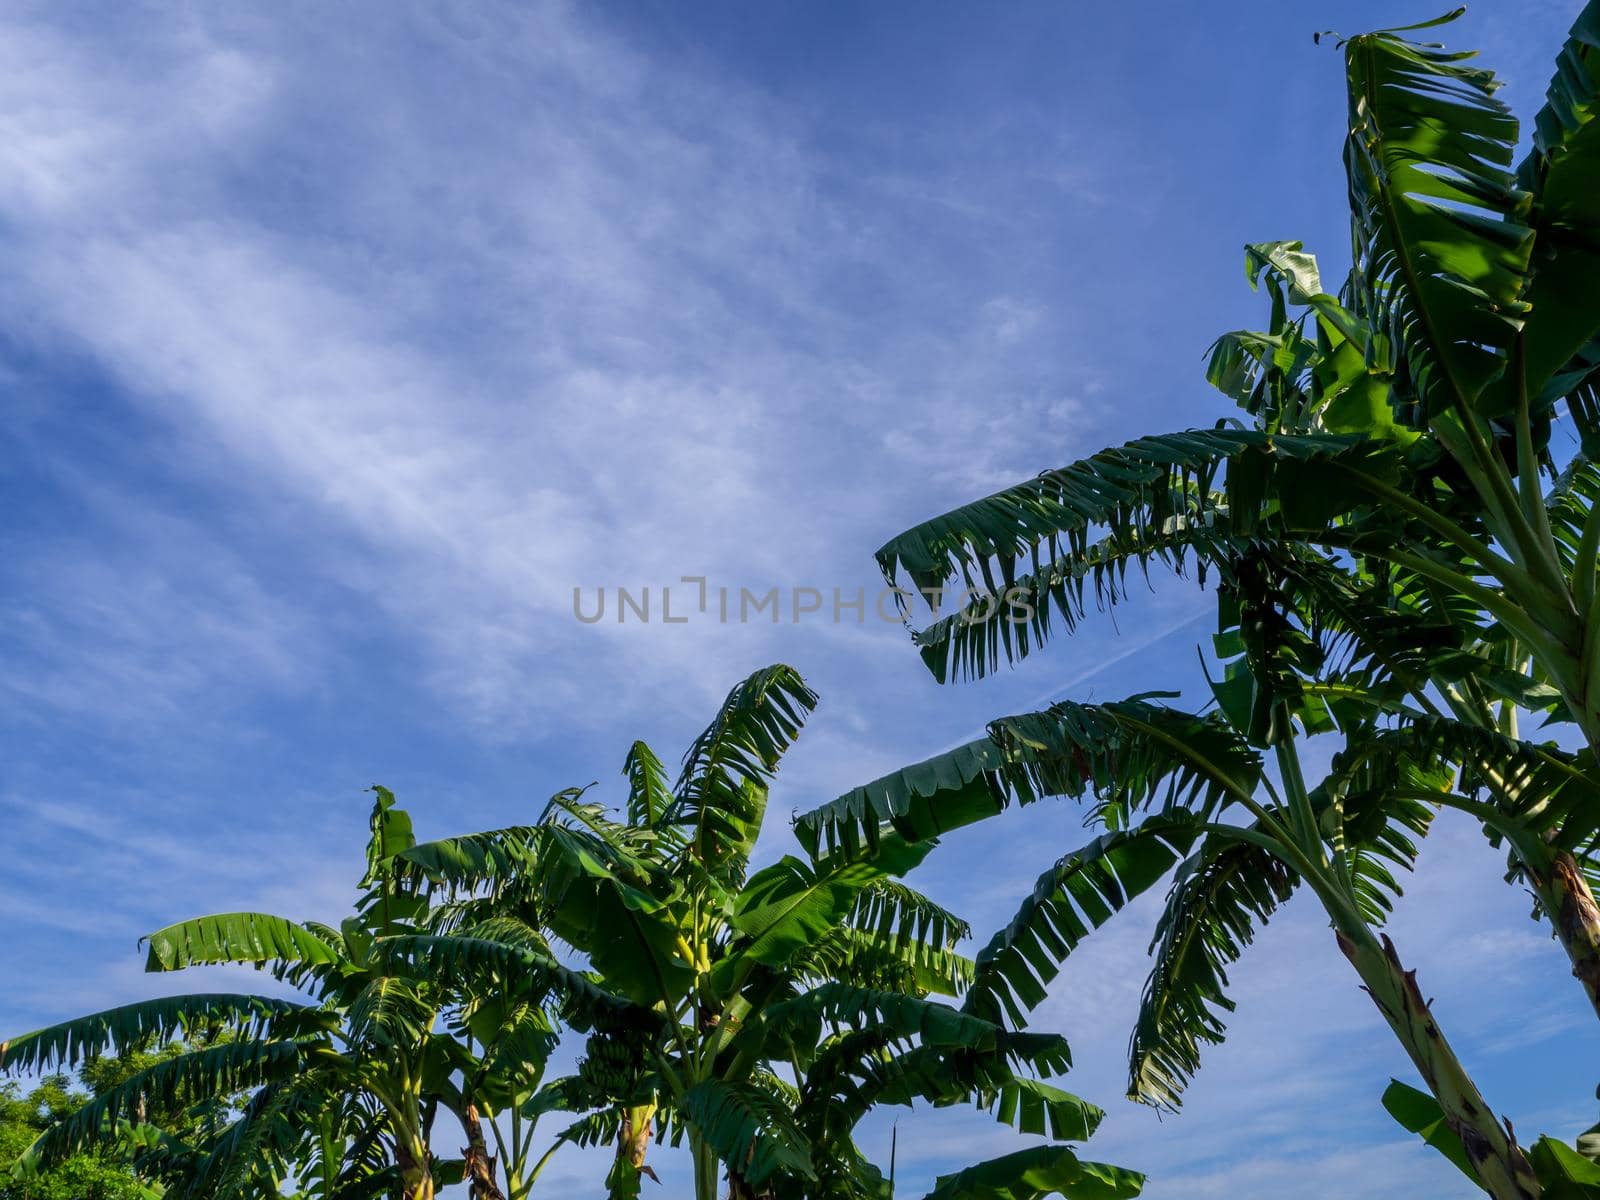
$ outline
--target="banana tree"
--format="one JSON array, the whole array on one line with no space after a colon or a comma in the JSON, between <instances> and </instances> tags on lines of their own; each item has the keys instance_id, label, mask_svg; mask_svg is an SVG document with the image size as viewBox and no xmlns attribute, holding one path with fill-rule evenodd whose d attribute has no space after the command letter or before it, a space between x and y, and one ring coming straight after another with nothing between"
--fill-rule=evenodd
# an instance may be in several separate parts
<instances>
[{"instance_id":1,"label":"banana tree","mask_svg":"<svg viewBox=\"0 0 1600 1200\"><path fill-rule=\"evenodd\" d=\"M255 995L197 994L141 1002L55 1025L11 1040L0 1051L0 1068L10 1071L66 1069L118 1047L219 1030L227 1036L158 1062L111 1088L43 1133L32 1152L46 1162L140 1126L149 1107L244 1096L233 1123L198 1147L153 1138L145 1164L168 1175L183 1195L227 1195L264 1173L277 1179L293 1169L328 1198L388 1193L397 1185L407 1200L428 1200L443 1172L430 1147L432 1121L440 1105L456 1113L471 1136L490 1061L504 1087L506 1058L537 1072L552 1043L545 1012L558 1004L584 1014L628 1007L545 955L528 950L515 979L494 981L503 991L493 1002L447 975L429 974L391 949L427 925L427 905L401 891L386 865L413 840L409 818L385 789L375 789L365 890L356 913L338 928L260 913L226 913L180 922L148 936L148 971L172 971L199 964L248 963L309 994L305 1001ZM480 1138L466 1153L463 1168L477 1195L498 1196Z\"/></svg>"},{"instance_id":2,"label":"banana tree","mask_svg":"<svg viewBox=\"0 0 1600 1200\"><path fill-rule=\"evenodd\" d=\"M1579 1135L1575 1147L1550 1136L1540 1137L1529 1150L1529 1159L1547 1194L1553 1197L1590 1197L1600 1189L1600 1163L1596 1157L1595 1137L1598 1125ZM1438 1104L1432 1097L1393 1079L1382 1097L1384 1107L1401 1127L1417 1135L1470 1178L1474 1178L1472 1167L1464 1146L1448 1125Z\"/></svg>"},{"instance_id":3,"label":"banana tree","mask_svg":"<svg viewBox=\"0 0 1600 1200\"><path fill-rule=\"evenodd\" d=\"M142 1093L135 1110L117 1121L107 1136L66 1157L41 1144L40 1138L80 1105L161 1062L194 1050L215 1048L233 1037L228 1021L211 1022L195 1012L196 1020L183 1038L157 1045L157 1028L141 1038L130 1024L114 1046L80 1064L78 1079L89 1088L88 1096L67 1093L68 1077L60 1072L45 1078L43 1088L30 1099L45 1099L44 1111L33 1105L26 1122L36 1133L25 1144L9 1146L0 1167L16 1183L0 1192L20 1196L52 1194L69 1179L86 1186L98 1182L84 1173L84 1164L98 1163L124 1181L126 1194L154 1200L163 1195L221 1194L252 1198L278 1195L281 1172L263 1167L276 1166L269 1153L253 1156L243 1169L224 1174L207 1170L217 1162L210 1150L227 1142L239 1098L225 1095L192 1103L179 1093L168 1098L153 1092Z\"/></svg>"},{"instance_id":4,"label":"banana tree","mask_svg":"<svg viewBox=\"0 0 1600 1200\"><path fill-rule=\"evenodd\" d=\"M872 1107L885 1104L977 1104L1023 1132L1046 1136L1058 1143L1088 1139L1104 1117L1101 1110L1031 1075L1018 1075L1018 1068L1049 1075L1070 1067L1069 1047L1059 1036L1018 1032L947 1002L826 983L764 1012L760 1036L772 1061L784 1064L797 1086L776 1089L787 1095L795 1126L813 1149L815 1179L781 1178L769 1191L780 1200L844 1200L893 1194L893 1184L860 1154L854 1140L854 1128ZM1136 1196L1142 1189L1144 1177L1121 1168L1081 1160L1070 1145L1054 1144L1037 1148L1053 1166L1055 1193L1080 1200ZM964 1174L996 1179L1007 1171L1009 1157L969 1167Z\"/></svg>"},{"instance_id":5,"label":"banana tree","mask_svg":"<svg viewBox=\"0 0 1600 1200\"><path fill-rule=\"evenodd\" d=\"M0 1046L0 1067L9 1072L66 1070L123 1049L194 1038L192 1047L144 1068L46 1128L25 1156L31 1163L45 1167L89 1148L121 1143L144 1147L140 1171L181 1195L207 1195L218 1180L227 1178L230 1194L242 1194L262 1176L281 1175L284 1127L270 1118L318 1089L339 1052L334 1034L338 1018L313 1004L260 995L213 993L155 999L118 1007L12 1038ZM178 1141L150 1123L150 1114L220 1099L226 1104L239 1093L249 1094L238 1115L219 1135L200 1144ZM376 1175L348 1179L352 1195L372 1194L385 1188ZM248 1158L236 1158L230 1151L241 1148L250 1129Z\"/></svg>"},{"instance_id":6,"label":"banana tree","mask_svg":"<svg viewBox=\"0 0 1600 1200\"><path fill-rule=\"evenodd\" d=\"M1491 802L1466 806L1494 838L1507 841L1514 875L1529 883L1593 1005L1600 1013L1600 914L1593 897L1594 830L1600 811L1591 750L1571 755L1549 738L1535 746L1518 738L1519 711L1541 713L1557 733L1567 724L1560 694L1530 663L1530 654L1507 626L1492 619L1472 598L1377 556L1356 552L1336 559L1285 536L1264 543L1222 534L1206 543L1204 562L1227 576L1239 554L1274 558L1304 624L1349 643L1350 655L1367 659L1368 669L1329 700L1335 705L1379 705L1401 716ZM1358 318L1322 292L1317 262L1296 243L1270 243L1246 247L1246 271L1253 288L1264 280L1273 301L1268 331L1230 333L1215 344L1207 377L1273 434L1362 428L1419 451L1421 435L1395 423L1393 414L1380 405L1350 340L1341 331L1360 326ZM1600 490L1600 474L1582 453L1567 465L1541 503L1568 576L1581 579L1581 535ZM1455 548L1433 544L1429 555L1459 571L1471 568Z\"/></svg>"},{"instance_id":7,"label":"banana tree","mask_svg":"<svg viewBox=\"0 0 1600 1200\"><path fill-rule=\"evenodd\" d=\"M1125 1172L1080 1160L1067 1147L1039 1146L1002 1156L936 1179L936 1186L924 1200L1040 1200L1052 1196L1081 1197L1085 1200L1111 1200L1131 1194Z\"/></svg>"},{"instance_id":8,"label":"banana tree","mask_svg":"<svg viewBox=\"0 0 1600 1200\"><path fill-rule=\"evenodd\" d=\"M1200 1046L1222 1039L1227 968L1263 922L1302 884L1325 907L1342 951L1472 1155L1474 1174L1491 1194L1506 1200L1539 1195L1539 1186L1521 1150L1481 1097L1386 935L1374 931L1388 912L1396 865L1408 866L1448 776L1363 737L1353 737L1320 785L1308 786L1287 723L1301 719L1283 699L1273 704L1270 744L1259 746L1222 714L1203 716L1139 698L1108 705L1059 704L1046 712L1002 720L993 726L987 768L972 781L990 792L993 808L1045 794L1094 797L1108 830L1046 871L1011 923L981 951L962 1011L1020 1028L1075 945L1175 868L1177 873L1152 946L1155 959L1131 1045L1130 1096L1148 1103L1173 1107L1199 1062ZM814 845L939 832L950 824L896 800L917 786L914 778L882 781L866 795L851 794L799 818L800 836ZM1266 773L1268 749L1279 778Z\"/></svg>"},{"instance_id":9,"label":"banana tree","mask_svg":"<svg viewBox=\"0 0 1600 1200\"><path fill-rule=\"evenodd\" d=\"M885 574L936 598L958 579L965 603L917 635L928 665L940 679L980 676L1082 620L1087 599L1120 600L1130 566L1158 561L1226 574L1243 547L1264 544L1319 560L1323 577L1344 570L1360 583L1313 597L1312 621L1339 624L1360 601L1351 626L1376 626L1394 609L1458 625L1453 652L1410 672L1412 708L1510 739L1498 744L1452 726L1449 739L1491 802L1476 811L1508 844L1600 1012L1600 912L1585 874L1599 807L1592 788L1568 787L1563 801L1527 789L1526 760L1561 760L1537 782L1591 774L1600 729L1597 475L1586 459L1600 444L1600 294L1587 284L1600 264L1600 4L1588 3L1564 45L1528 158L1511 170L1518 123L1496 98L1493 74L1393 29L1343 41L1351 109L1345 156L1356 256L1341 299L1324 292L1315 260L1292 241L1250 247L1246 269L1253 285L1267 277L1273 301L1272 327L1219 339L1208 375L1250 415L1253 425L1144 438L1045 474L906 531L878 552ZM1580 758L1515 739L1518 706L1570 723L1588 747ZM1584 446L1545 495L1540 475L1559 466L1549 438L1553 419L1570 417Z\"/></svg>"},{"instance_id":10,"label":"banana tree","mask_svg":"<svg viewBox=\"0 0 1600 1200\"><path fill-rule=\"evenodd\" d=\"M1399 752L1457 768L1455 789L1439 801L1474 816L1492 839L1508 847L1512 877L1528 883L1592 1005L1600 1012L1600 918L1593 901L1596 821L1600 819L1600 780L1590 751L1570 752L1548 737L1535 743L1518 735L1519 713L1547 705L1551 688L1525 673L1519 648L1496 627L1479 623L1471 612L1441 612L1441 597L1423 581L1394 570L1371 571L1287 546L1257 546L1231 560L1230 575L1242 564L1272 573L1281 603L1343 663L1335 678L1307 680L1301 686L1324 707L1323 724L1346 726L1387 717L1383 739ZM1237 622L1221 639L1238 642Z\"/></svg>"},{"instance_id":11,"label":"banana tree","mask_svg":"<svg viewBox=\"0 0 1600 1200\"><path fill-rule=\"evenodd\" d=\"M537 823L410 847L397 856L394 869L434 899L539 929L582 954L597 977L637 1007L627 1018L595 1026L576 1076L547 1085L534 1107L586 1111L558 1142L612 1141L616 1151L607 1185L614 1196L635 1195L652 1141L688 1139L696 1197L711 1200L724 1173L733 1199L881 1195L885 1180L852 1140L857 1121L878 1103L978 1103L1025 1130L1087 1136L1095 1109L1033 1075L1064 1069L1067 1049L1058 1037L1012 1033L933 998L957 995L972 977L972 964L953 949L968 930L963 922L898 880L932 848L887 836L811 862L789 855L754 873L748 868L765 815L769 782L817 699L791 667L778 665L758 671L732 689L711 724L690 746L675 784L649 746L636 742L623 765L629 793L619 815L573 794L557 796ZM516 951L492 937L455 935L410 940L410 951L447 971L513 959Z\"/></svg>"},{"instance_id":12,"label":"banana tree","mask_svg":"<svg viewBox=\"0 0 1600 1200\"><path fill-rule=\"evenodd\" d=\"M219 1198L280 1197L292 1178L300 1200L330 1200L342 1196L397 1195L401 1182L380 1136L383 1117L370 1097L343 1090L333 1076L310 1072L287 1087L262 1087L238 1103L234 1117L226 1126L203 1137L163 1135L146 1127L134 1127L128 1139L140 1149L133 1157L133 1167L142 1176L157 1180L163 1196ZM230 1098L221 1098L214 1107L226 1109Z\"/></svg>"},{"instance_id":13,"label":"banana tree","mask_svg":"<svg viewBox=\"0 0 1600 1200\"><path fill-rule=\"evenodd\" d=\"M723 1008L732 997L718 996L709 981L713 943L728 936L730 911L765 813L766 783L816 699L792 668L777 666L756 673L732 690L714 722L689 749L677 787L671 787L659 758L642 742L632 749L625 764L630 790L625 821L612 821L603 809L568 793L554 798L538 823L419 846L402 854L396 865L419 885L486 912L525 921L578 950L607 985L651 1014L658 1030L599 1030L590 1042L590 1059L633 1050L631 1088L617 1099L617 1158L610 1183L615 1193L635 1188L663 1101L677 1114L691 1090L708 1077ZM438 938L420 951L450 965L495 960L504 952L497 938ZM712 1196L717 1186L717 1153L694 1123L689 1126L698 1195ZM876 873L863 868L849 899ZM791 953L804 937L789 929ZM743 1012L735 1006L727 1018L736 1023ZM584 1082L597 1082L598 1063Z\"/></svg>"}]
</instances>

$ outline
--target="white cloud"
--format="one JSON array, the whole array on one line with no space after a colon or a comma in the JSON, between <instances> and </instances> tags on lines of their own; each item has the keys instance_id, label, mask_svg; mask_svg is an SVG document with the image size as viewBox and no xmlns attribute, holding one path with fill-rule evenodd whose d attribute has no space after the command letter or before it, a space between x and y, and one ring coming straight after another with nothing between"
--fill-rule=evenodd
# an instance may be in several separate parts
<instances>
[{"instance_id":1,"label":"white cloud","mask_svg":"<svg viewBox=\"0 0 1600 1200\"><path fill-rule=\"evenodd\" d=\"M7 306L31 310L40 339L88 351L164 430L174 430L210 485L301 511L310 567L363 594L426 653L431 678L467 715L517 731L578 699L558 683L579 660L611 677L685 679L707 700L771 649L771 637L735 658L726 635L634 638L609 627L575 630L567 616L571 586L651 582L709 570L750 586L853 583L905 488L953 496L1036 469L1039 418L1062 411L1059 389L1026 378L1036 367L991 360L985 345L1034 337L1060 320L1027 295L999 295L974 323L960 304L914 300L950 268L890 222L897 203L871 176L841 184L802 145L803 127L746 88L680 73L639 56L563 7L483 9L470 36L443 18L364 29L362 57L341 53L334 30L213 15L144 26L132 46L70 37L41 23L14 27L0 50L0 127L13 167L0 207L19 233ZM458 80L459 94L412 91L404 82L415 54ZM850 275L904 309L877 308L871 334L856 323ZM823 493L809 464L821 452L835 461ZM1007 176L984 176L985 204ZM536 671L545 682L534 701L524 681Z\"/></svg>"}]
</instances>

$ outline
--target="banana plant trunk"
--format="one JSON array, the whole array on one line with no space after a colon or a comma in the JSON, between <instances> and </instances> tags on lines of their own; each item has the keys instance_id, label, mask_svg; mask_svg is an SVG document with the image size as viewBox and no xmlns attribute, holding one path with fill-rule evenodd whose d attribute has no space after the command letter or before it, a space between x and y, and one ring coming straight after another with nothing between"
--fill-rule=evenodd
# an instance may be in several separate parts
<instances>
[{"instance_id":1,"label":"banana plant trunk","mask_svg":"<svg viewBox=\"0 0 1600 1200\"><path fill-rule=\"evenodd\" d=\"M1558 937L1572 964L1572 972L1582 985L1596 1013L1600 1016L1600 908L1585 877L1570 853L1555 850L1547 861L1534 868L1530 865L1532 881Z\"/></svg>"},{"instance_id":2,"label":"banana plant trunk","mask_svg":"<svg viewBox=\"0 0 1600 1200\"><path fill-rule=\"evenodd\" d=\"M495 1179L496 1159L489 1154L479 1114L475 1105L468 1103L462 1116L463 1128L469 1143L463 1150L464 1171L472 1200L506 1200Z\"/></svg>"},{"instance_id":3,"label":"banana plant trunk","mask_svg":"<svg viewBox=\"0 0 1600 1200\"><path fill-rule=\"evenodd\" d=\"M396 1146L397 1164L401 1171L403 1200L434 1200L435 1188L429 1160L430 1155L425 1145L411 1143L407 1140L398 1140Z\"/></svg>"},{"instance_id":4,"label":"banana plant trunk","mask_svg":"<svg viewBox=\"0 0 1600 1200\"><path fill-rule=\"evenodd\" d=\"M694 1167L694 1192L695 1200L718 1200L720 1165L717 1155L698 1135L691 1134L691 1151Z\"/></svg>"},{"instance_id":5,"label":"banana plant trunk","mask_svg":"<svg viewBox=\"0 0 1600 1200\"><path fill-rule=\"evenodd\" d=\"M1380 944L1364 926L1348 935L1343 929L1337 935L1340 949L1354 966L1367 991L1397 1036L1444 1113L1447 1125L1459 1138L1483 1188L1497 1200L1537 1200L1542 1191L1528 1160L1518 1145L1509 1121L1502 1126L1447 1043L1416 983L1414 972L1403 969L1391 940L1385 934Z\"/></svg>"},{"instance_id":6,"label":"banana plant trunk","mask_svg":"<svg viewBox=\"0 0 1600 1200\"><path fill-rule=\"evenodd\" d=\"M1530 829L1518 829L1514 823L1498 826L1498 831L1508 836L1514 860L1521 866L1555 935L1570 959L1573 976L1579 981L1596 1013L1600 1017L1600 910L1587 879L1571 854L1552 845L1556 829L1542 835ZM1484 772L1496 786L1499 806L1511 812L1518 808L1518 789L1497 769Z\"/></svg>"}]
</instances>

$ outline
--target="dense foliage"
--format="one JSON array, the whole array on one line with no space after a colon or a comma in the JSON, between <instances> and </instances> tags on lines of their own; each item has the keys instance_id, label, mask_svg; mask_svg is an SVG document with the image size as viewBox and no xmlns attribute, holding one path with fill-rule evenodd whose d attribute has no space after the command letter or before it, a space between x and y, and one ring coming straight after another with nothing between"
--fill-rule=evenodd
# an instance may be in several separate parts
<instances>
[{"instance_id":1,"label":"dense foliage","mask_svg":"<svg viewBox=\"0 0 1600 1200\"><path fill-rule=\"evenodd\" d=\"M12 1177L0 1177L0 1200L145 1200L146 1190L113 1147L99 1152L74 1155L49 1170ZM68 1077L57 1075L43 1079L25 1092L14 1080L0 1084L0 1162L16 1162L50 1124L81 1106L88 1096L73 1089Z\"/></svg>"},{"instance_id":2,"label":"dense foliage","mask_svg":"<svg viewBox=\"0 0 1600 1200\"><path fill-rule=\"evenodd\" d=\"M789 855L756 872L748 866L765 817L767 784L816 700L791 667L758 670L731 691L711 724L689 748L675 783L649 746L635 742L624 763L625 795L615 814L577 789L556 794L532 823L420 844L391 793L377 788L358 909L337 927L259 913L225 913L183 921L149 935L147 969L161 972L220 962L255 964L302 997L201 993L130 1004L15 1038L0 1049L0 1068L94 1073L117 1050L129 1066L84 1103L41 1120L27 1158L49 1173L118 1149L142 1181L176 1199L295 1194L325 1200L394 1195L420 1200L459 1180L482 1200L522 1200L562 1145L611 1144L610 1196L637 1196L655 1143L689 1144L700 1200L718 1195L724 1178L734 1200L825 1200L892 1195L893 1164L874 1164L853 1140L858 1122L877 1105L974 1104L1009 1126L1056 1142L1023 1173L1080 1200L1137 1196L1141 1175L1079 1158L1069 1144L1092 1135L1103 1111L1048 1081L1072 1061L1063 1037L1012 1030L975 1008L990 983L957 948L967 924L900 880L933 846L892 837L810 861ZM545 1071L563 1032L584 1039L576 1072L548 1080ZM457 1160L437 1155L435 1119L452 1113L467 1143ZM209 1118L173 1127L156 1116L179 1110ZM972 1170L1003 1175L1016 1165L1001 1160ZM125 1059L131 1049L153 1045L160 1053Z\"/></svg>"},{"instance_id":3,"label":"dense foliage","mask_svg":"<svg viewBox=\"0 0 1600 1200\"><path fill-rule=\"evenodd\" d=\"M550 1084L548 1105L587 1113L561 1138L614 1143L611 1195L633 1195L647 1172L650 1140L687 1140L694 1161L696 1196L710 1200L725 1171L731 1197L865 1197L891 1194L887 1171L867 1158L852 1138L857 1123L878 1104L975 1103L1022 1130L1070 1140L1090 1136L1101 1111L1044 1080L1071 1063L1066 1041L1054 1035L1017 1034L950 1001L977 985L971 963L954 950L966 924L898 879L932 848L891 837L809 861L788 855L753 873L748 864L764 823L767 783L816 700L793 670L781 665L760 670L732 689L712 723L689 748L674 783L649 745L635 742L623 767L629 790L619 816L572 794L555 797L538 823L415 846L399 855L394 869L439 903L466 907L481 924L477 936L435 944L457 971L497 961L511 948L493 926L541 930L581 953L602 981L635 1007L592 1031L576 1076ZM1139 1177L1115 1168L1092 1167L1117 1196L1137 1193Z\"/></svg>"},{"instance_id":4,"label":"dense foliage","mask_svg":"<svg viewBox=\"0 0 1600 1200\"><path fill-rule=\"evenodd\" d=\"M1011 964L1001 1004L1018 1024L1081 938L1175 868L1131 1045L1130 1096L1170 1106L1224 1028L1226 969L1290 892L1303 886L1324 905L1341 949L1428 1088L1427 1136L1491 1194L1508 1200L1594 1184L1585 1156L1545 1138L1527 1155L1469 1078L1391 942L1375 932L1436 808L1470 812L1509 854L1510 877L1526 883L1600 1013L1600 911L1593 894L1600 809L1595 757L1600 748L1600 513L1595 507L1600 405L1600 5L1588 4L1565 44L1527 156L1515 163L1519 129L1490 72L1414 34L1452 19L1342 40L1350 102L1345 162L1355 256L1336 298L1298 241L1249 246L1246 277L1272 300L1269 329L1226 333L1214 346L1207 377L1240 407L1232 423L1134 440L973 501L900 534L878 552L887 579L931 597L935 620L915 638L936 679L981 678L1124 597L1128 570L1163 564L1217 581L1219 615L1212 712L1186 712L1146 698L999 719L986 740L920 768L956 772L980 760L982 786L955 809L919 808L910 786L845 797L801 819L801 835L817 846L869 844L888 830L911 841L1054 791L1088 798L1108 831L1046 873L1007 931L978 958ZM1318 735L1339 743L1327 778L1306 779L1299 744ZM958 589L957 612L940 615L939 596ZM1536 742L1518 732L1530 716L1545 727Z\"/></svg>"}]
</instances>

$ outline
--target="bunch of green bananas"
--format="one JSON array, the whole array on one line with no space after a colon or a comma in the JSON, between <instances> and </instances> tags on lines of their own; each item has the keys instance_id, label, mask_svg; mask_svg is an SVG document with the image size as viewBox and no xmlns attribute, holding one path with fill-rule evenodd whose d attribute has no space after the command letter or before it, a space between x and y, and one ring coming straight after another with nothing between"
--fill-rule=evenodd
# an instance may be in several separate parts
<instances>
[{"instance_id":1,"label":"bunch of green bananas","mask_svg":"<svg viewBox=\"0 0 1600 1200\"><path fill-rule=\"evenodd\" d=\"M577 1076L583 1085L612 1102L625 1104L642 1103L653 1090L645 1068L642 1047L636 1039L615 1032L597 1032L588 1037L584 1056L578 1064Z\"/></svg>"}]
</instances>

